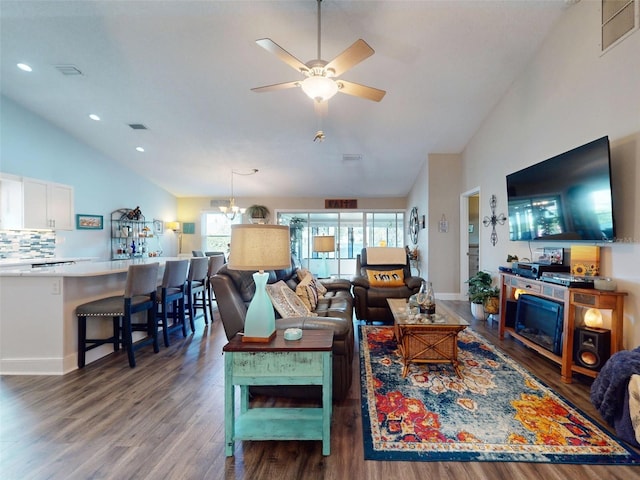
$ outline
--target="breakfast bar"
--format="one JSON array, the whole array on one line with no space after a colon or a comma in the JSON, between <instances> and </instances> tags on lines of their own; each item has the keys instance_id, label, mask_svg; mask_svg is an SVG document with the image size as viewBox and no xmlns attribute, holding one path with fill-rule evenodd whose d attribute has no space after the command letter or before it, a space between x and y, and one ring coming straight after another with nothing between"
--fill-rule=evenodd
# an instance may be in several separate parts
<instances>
[{"instance_id":1,"label":"breakfast bar","mask_svg":"<svg viewBox=\"0 0 640 480\"><path fill-rule=\"evenodd\" d=\"M160 263L160 281L165 262L173 258L153 257L115 261L91 261L40 268L22 267L0 270L0 374L62 375L77 368L77 322L75 310L78 305L101 298L123 293L129 265L156 262ZM104 345L87 352L86 362L89 363L113 352L110 346ZM92 322L91 328L98 328L93 333L99 334L104 333L100 328L110 329L110 322Z\"/></svg>"}]
</instances>

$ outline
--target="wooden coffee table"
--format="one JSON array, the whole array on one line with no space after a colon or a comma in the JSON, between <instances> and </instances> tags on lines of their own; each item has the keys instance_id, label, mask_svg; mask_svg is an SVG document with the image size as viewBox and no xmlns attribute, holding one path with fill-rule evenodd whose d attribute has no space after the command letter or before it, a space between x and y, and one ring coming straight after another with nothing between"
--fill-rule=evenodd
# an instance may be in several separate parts
<instances>
[{"instance_id":1,"label":"wooden coffee table","mask_svg":"<svg viewBox=\"0 0 640 480\"><path fill-rule=\"evenodd\" d=\"M432 315L422 314L415 314L409 311L409 306L405 299L391 299L386 299L394 318L394 330L404 365L402 376L406 377L410 363L451 363L458 377L461 377L457 355L457 334L469 325L465 320L445 310L441 305L437 306L436 314Z\"/></svg>"}]
</instances>

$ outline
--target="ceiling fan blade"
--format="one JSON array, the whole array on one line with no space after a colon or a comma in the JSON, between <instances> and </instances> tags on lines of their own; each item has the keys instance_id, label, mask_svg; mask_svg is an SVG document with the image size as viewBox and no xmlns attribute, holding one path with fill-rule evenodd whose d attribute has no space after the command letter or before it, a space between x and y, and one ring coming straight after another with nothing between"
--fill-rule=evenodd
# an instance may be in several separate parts
<instances>
[{"instance_id":1,"label":"ceiling fan blade","mask_svg":"<svg viewBox=\"0 0 640 480\"><path fill-rule=\"evenodd\" d=\"M299 81L291 81L293 82L288 82L259 87L253 88L251 90L257 93L275 91L297 87L301 86Z\"/></svg>"},{"instance_id":2,"label":"ceiling fan blade","mask_svg":"<svg viewBox=\"0 0 640 480\"><path fill-rule=\"evenodd\" d=\"M299 72L304 72L309 70L307 66L302 62L274 42L269 38L262 39L256 40L257 44L269 52L277 56L281 60L290 66L294 69Z\"/></svg>"},{"instance_id":3,"label":"ceiling fan blade","mask_svg":"<svg viewBox=\"0 0 640 480\"><path fill-rule=\"evenodd\" d=\"M363 40L359 39L325 66L325 69L335 71L334 76L337 77L375 53L373 49Z\"/></svg>"},{"instance_id":4,"label":"ceiling fan blade","mask_svg":"<svg viewBox=\"0 0 640 480\"><path fill-rule=\"evenodd\" d=\"M386 91L362 85L356 83L339 80L337 82L339 87L338 91L346 94L360 97L374 101L378 102L382 100L386 93Z\"/></svg>"}]
</instances>

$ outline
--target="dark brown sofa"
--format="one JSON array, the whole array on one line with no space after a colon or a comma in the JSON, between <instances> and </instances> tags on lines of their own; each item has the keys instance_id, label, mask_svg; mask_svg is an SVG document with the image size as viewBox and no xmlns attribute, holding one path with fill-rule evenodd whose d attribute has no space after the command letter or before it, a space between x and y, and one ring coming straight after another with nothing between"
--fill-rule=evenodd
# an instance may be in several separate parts
<instances>
[{"instance_id":1,"label":"dark brown sofa","mask_svg":"<svg viewBox=\"0 0 640 480\"><path fill-rule=\"evenodd\" d=\"M344 279L322 280L328 292L320 299L314 312L318 316L280 318L276 311L276 329L283 329L295 327L305 329L332 329L334 334L333 349L333 399L341 399L345 397L351 385L352 379L352 363L354 354L353 307L353 299L350 292L351 283ZM253 279L253 272L232 270L225 265L211 279L215 296L227 339L231 338L244 329L244 322L248 306L255 293L255 285ZM305 397L320 398L320 388L305 387L252 387L251 392L276 396ZM296 259L290 268L276 271L269 271L269 284L284 280L294 291L298 283Z\"/></svg>"},{"instance_id":2,"label":"dark brown sofa","mask_svg":"<svg viewBox=\"0 0 640 480\"><path fill-rule=\"evenodd\" d=\"M370 264L367 257L367 251L365 247L357 257L356 268L356 274L352 279L356 318L367 323L375 321L387 323L393 323L393 317L387 302L388 298L408 298L419 291L423 278L412 276L408 255L404 263L388 264ZM403 269L404 281L401 286L385 287L372 286L369 281L366 270L381 272Z\"/></svg>"}]
</instances>

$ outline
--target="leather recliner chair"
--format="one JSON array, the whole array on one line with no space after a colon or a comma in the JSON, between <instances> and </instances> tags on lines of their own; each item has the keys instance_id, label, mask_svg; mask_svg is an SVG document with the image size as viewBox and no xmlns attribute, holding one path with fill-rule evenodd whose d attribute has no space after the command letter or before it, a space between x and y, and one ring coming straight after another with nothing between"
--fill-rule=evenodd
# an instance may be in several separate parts
<instances>
[{"instance_id":1,"label":"leather recliner chair","mask_svg":"<svg viewBox=\"0 0 640 480\"><path fill-rule=\"evenodd\" d=\"M367 248L363 248L361 253L357 255L356 274L352 279L356 318L367 323L375 321L387 323L393 323L393 317L387 302L387 298L407 298L419 292L423 279L412 275L408 256L405 251L405 262L377 264L368 263ZM371 286L367 272L369 270L375 272L386 272L394 270L403 270L403 281L401 286Z\"/></svg>"},{"instance_id":2,"label":"leather recliner chair","mask_svg":"<svg viewBox=\"0 0 640 480\"><path fill-rule=\"evenodd\" d=\"M296 328L307 329L332 329L334 335L332 355L333 399L337 400L345 398L352 383L352 363L354 355L353 300L350 291L350 281L338 279L323 283L328 291L319 301L315 312L318 316L283 318L276 318L276 329ZM227 339L229 340L244 329L244 323L247 309L255 293L255 285L253 279L253 272L232 270L225 265L211 278L211 282ZM321 398L321 388L317 386L275 386L273 387L250 387L251 393L273 396L283 396L297 398ZM294 262L291 268L277 271L267 271L270 275L268 283L274 283L282 279L294 290L297 283L297 269Z\"/></svg>"}]
</instances>

